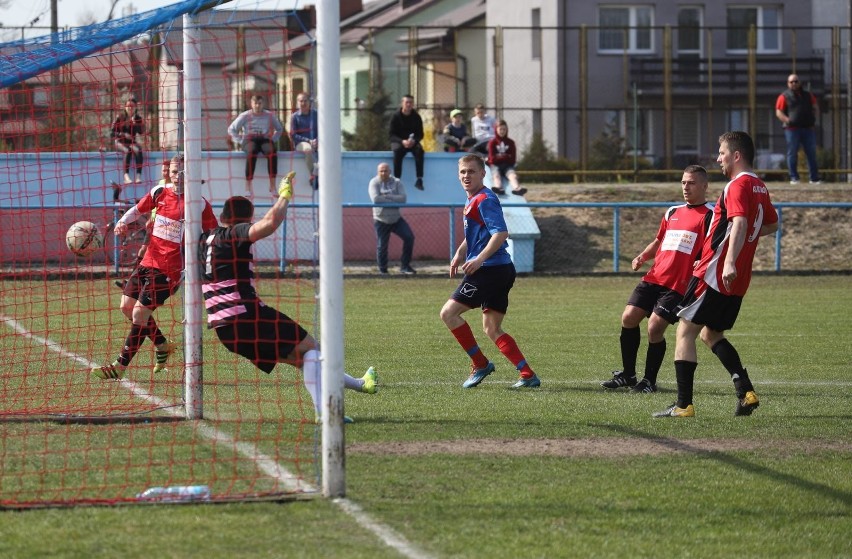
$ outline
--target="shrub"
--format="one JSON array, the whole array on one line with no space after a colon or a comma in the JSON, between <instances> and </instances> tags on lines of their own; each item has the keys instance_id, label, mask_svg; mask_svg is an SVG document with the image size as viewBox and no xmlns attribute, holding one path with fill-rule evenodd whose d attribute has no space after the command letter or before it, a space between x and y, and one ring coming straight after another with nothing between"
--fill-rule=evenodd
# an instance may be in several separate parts
<instances>
[{"instance_id":1,"label":"shrub","mask_svg":"<svg viewBox=\"0 0 852 559\"><path fill-rule=\"evenodd\" d=\"M572 175L564 171L573 171L579 168L577 164L565 158L555 156L540 133L535 133L531 141L522 154L518 162L518 172L523 181L529 183L537 183L568 182ZM547 171L555 171L548 174Z\"/></svg>"},{"instance_id":2,"label":"shrub","mask_svg":"<svg viewBox=\"0 0 852 559\"><path fill-rule=\"evenodd\" d=\"M370 88L363 108L358 109L355 132L342 132L344 149L351 151L383 151L389 149L388 133L390 116L388 114L388 109L391 105L390 97L383 87L381 79L379 79L379 87Z\"/></svg>"}]
</instances>

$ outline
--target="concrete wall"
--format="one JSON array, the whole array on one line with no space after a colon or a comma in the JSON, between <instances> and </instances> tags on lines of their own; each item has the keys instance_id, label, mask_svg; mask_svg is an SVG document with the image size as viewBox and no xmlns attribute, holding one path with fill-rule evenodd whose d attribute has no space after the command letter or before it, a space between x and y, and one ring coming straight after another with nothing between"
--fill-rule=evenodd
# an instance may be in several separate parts
<instances>
[{"instance_id":1,"label":"concrete wall","mask_svg":"<svg viewBox=\"0 0 852 559\"><path fill-rule=\"evenodd\" d=\"M66 249L64 242L65 230L78 220L92 221L102 227L111 220L114 209L110 181L121 181L123 173L117 155L92 153L17 154L0 154L0 228L13 232L0 247L0 262L27 266L43 262L75 263L78 259ZM464 204L465 196L457 177L458 154L428 153L426 159L424 192L414 188L414 161L409 155L403 163L403 180L410 205L437 204ZM403 210L410 223L416 223L415 235L424 242L415 242L415 259L450 259L450 246L460 242L463 234L459 209L451 213L447 208L412 207ZM286 244L279 233L258 243L255 253L258 258L312 260L316 257L315 247L316 215L315 209L295 207L287 214ZM201 193L212 204L217 216L226 198L245 193L244 154L232 152L206 152L203 167ZM392 162L390 152L345 152L342 160L343 202L370 204L367 186L381 161ZM370 208L345 208L344 213L344 259L349 260L371 260L375 258L375 239ZM319 198L309 184L307 170L300 153L279 153L279 177L291 169L297 172L294 205L317 203ZM143 196L158 180L163 156L150 153L143 183L126 185L122 197L134 201ZM255 201L259 215L271 205L265 160L259 159L254 182ZM391 242L390 259L398 259L399 243ZM93 262L104 261L105 255L92 256Z\"/></svg>"}]
</instances>

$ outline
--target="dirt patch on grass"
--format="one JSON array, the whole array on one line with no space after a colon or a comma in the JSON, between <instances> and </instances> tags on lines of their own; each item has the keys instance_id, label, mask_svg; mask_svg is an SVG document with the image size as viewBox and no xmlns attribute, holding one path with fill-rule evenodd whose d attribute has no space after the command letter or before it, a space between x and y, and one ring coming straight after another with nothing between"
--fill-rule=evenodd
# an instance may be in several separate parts
<instances>
[{"instance_id":1,"label":"dirt patch on grass","mask_svg":"<svg viewBox=\"0 0 852 559\"><path fill-rule=\"evenodd\" d=\"M550 208L533 210L542 235L536 244L534 267L537 273L579 273L612 272L613 229L613 210L609 208ZM848 209L822 208L782 208L781 268L785 271L807 272L852 271L852 220ZM607 184L529 185L528 202L660 202L683 203L679 182L667 184ZM665 207L622 208L619 221L620 231L619 268L629 271L630 261L653 240ZM852 186L842 183L813 186L768 182L773 203L792 202L852 202ZM755 271L775 270L774 238L761 240L755 260ZM726 183L718 180L711 182L707 199L715 202Z\"/></svg>"},{"instance_id":2,"label":"dirt patch on grass","mask_svg":"<svg viewBox=\"0 0 852 559\"><path fill-rule=\"evenodd\" d=\"M419 456L433 454L468 455L548 456L574 458L612 458L632 456L652 456L676 453L707 453L746 450L773 450L787 454L832 451L852 452L852 444L835 442L815 441L715 439L632 438L628 439L610 438L579 438L575 439L475 439L469 440L366 443L352 443L347 445L347 452L354 454L371 454L405 456Z\"/></svg>"}]
</instances>

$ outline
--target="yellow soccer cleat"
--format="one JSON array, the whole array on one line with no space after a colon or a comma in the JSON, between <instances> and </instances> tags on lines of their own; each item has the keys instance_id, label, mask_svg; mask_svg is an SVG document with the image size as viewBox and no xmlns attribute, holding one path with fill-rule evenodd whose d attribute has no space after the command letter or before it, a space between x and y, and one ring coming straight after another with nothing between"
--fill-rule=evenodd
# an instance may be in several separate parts
<instances>
[{"instance_id":1,"label":"yellow soccer cleat","mask_svg":"<svg viewBox=\"0 0 852 559\"><path fill-rule=\"evenodd\" d=\"M177 348L177 344L168 341L156 347L155 358L156 356L156 362L153 368L153 373L165 372L167 369L167 362L169 357Z\"/></svg>"},{"instance_id":2,"label":"yellow soccer cleat","mask_svg":"<svg viewBox=\"0 0 852 559\"><path fill-rule=\"evenodd\" d=\"M91 370L92 375L101 379L108 380L120 380L123 376L124 368L117 361L104 366L94 367Z\"/></svg>"},{"instance_id":3,"label":"yellow soccer cleat","mask_svg":"<svg viewBox=\"0 0 852 559\"><path fill-rule=\"evenodd\" d=\"M378 381L378 377L377 373L373 367L369 367L362 379L364 382L362 388L362 392L369 394L376 394L379 388Z\"/></svg>"},{"instance_id":4,"label":"yellow soccer cleat","mask_svg":"<svg viewBox=\"0 0 852 559\"><path fill-rule=\"evenodd\" d=\"M693 404L686 405L686 408L680 408L675 404L660 412L654 413L653 417L657 418L668 417L678 417L683 418L690 417L694 417L695 413Z\"/></svg>"},{"instance_id":5,"label":"yellow soccer cleat","mask_svg":"<svg viewBox=\"0 0 852 559\"><path fill-rule=\"evenodd\" d=\"M748 391L742 398L738 399L736 408L735 409L735 416L749 416L759 405L759 399L754 391Z\"/></svg>"}]
</instances>

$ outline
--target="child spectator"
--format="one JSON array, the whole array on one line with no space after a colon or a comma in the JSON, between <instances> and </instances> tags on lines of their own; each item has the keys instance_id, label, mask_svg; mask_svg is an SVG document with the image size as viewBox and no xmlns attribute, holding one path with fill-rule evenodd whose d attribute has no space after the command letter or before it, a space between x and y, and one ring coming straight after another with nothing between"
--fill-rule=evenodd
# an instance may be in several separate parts
<instances>
[{"instance_id":1,"label":"child spectator","mask_svg":"<svg viewBox=\"0 0 852 559\"><path fill-rule=\"evenodd\" d=\"M451 121L443 128L443 134L444 152L468 151L476 144L476 140L468 135L467 127L462 118L462 112L458 109L454 109L450 114Z\"/></svg>"},{"instance_id":2,"label":"child spectator","mask_svg":"<svg viewBox=\"0 0 852 559\"><path fill-rule=\"evenodd\" d=\"M527 189L520 186L515 168L516 158L516 149L515 142L508 137L508 124L503 120L498 120L495 130L497 135L488 143L488 153L487 162L491 166L492 182L492 190L495 194L502 195L506 193L502 185L504 178L511 184L513 194L521 196L526 193Z\"/></svg>"}]
</instances>

